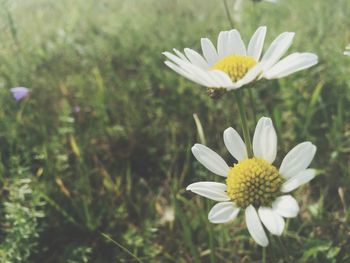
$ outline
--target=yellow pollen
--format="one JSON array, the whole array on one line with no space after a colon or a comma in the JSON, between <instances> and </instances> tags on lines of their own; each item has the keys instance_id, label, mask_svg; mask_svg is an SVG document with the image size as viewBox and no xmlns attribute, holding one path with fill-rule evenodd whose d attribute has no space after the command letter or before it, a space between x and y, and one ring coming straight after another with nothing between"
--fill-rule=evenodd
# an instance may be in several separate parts
<instances>
[{"instance_id":1,"label":"yellow pollen","mask_svg":"<svg viewBox=\"0 0 350 263\"><path fill-rule=\"evenodd\" d=\"M228 196L241 208L245 208L251 204L256 207L271 205L271 202L278 196L280 188L284 180L276 168L265 160L253 157L253 158L240 161L231 168L226 179L227 191Z\"/></svg>"},{"instance_id":2,"label":"yellow pollen","mask_svg":"<svg viewBox=\"0 0 350 263\"><path fill-rule=\"evenodd\" d=\"M215 70L219 70L223 71L227 74L228 74L232 81L236 82L237 81L244 77L245 75L248 71L250 69L257 64L257 62L254 58L249 56L235 55L229 55L220 60L215 64L213 65L212 69Z\"/></svg>"}]
</instances>

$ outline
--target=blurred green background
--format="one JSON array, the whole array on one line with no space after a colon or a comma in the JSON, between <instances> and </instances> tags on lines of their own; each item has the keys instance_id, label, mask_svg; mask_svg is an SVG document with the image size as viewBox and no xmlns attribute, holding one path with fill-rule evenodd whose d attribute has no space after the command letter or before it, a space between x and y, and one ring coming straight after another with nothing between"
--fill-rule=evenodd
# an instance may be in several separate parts
<instances>
[{"instance_id":1,"label":"blurred green background","mask_svg":"<svg viewBox=\"0 0 350 263\"><path fill-rule=\"evenodd\" d=\"M188 47L200 51L200 38L207 36L215 42L219 31L230 29L223 1L185 0L74 0L21 0L0 1L0 195L0 261L5 263L36 262L260 262L262 251L249 236L242 217L227 225L211 225L206 218L212 203L185 191L187 184L201 180L218 180L196 161L189 150L199 140L192 113L197 113L203 127L208 146L218 151L231 165L233 160L224 148L221 133L230 125L240 131L238 112L231 92L219 100L209 99L205 88L195 85L174 73L163 64L163 51ZM316 52L319 56L319 65L278 81L266 81L258 84L253 95L258 116L272 117L279 136L278 165L287 151L299 142L310 140L319 148L312 166L319 169L318 176L295 194L302 208L298 218L290 220L282 240L292 262L350 262L349 188L350 184L350 58L342 55L344 48L350 41L350 4L348 0L289 1L281 0L276 4L244 0L240 11L234 11L234 1L226 0L236 26L246 43L259 25L266 25L268 30L265 48L280 32L296 31L295 41L289 51ZM16 104L9 91L14 86L26 86L32 91L29 97ZM284 262L283 255L272 243L267 250L268 262ZM251 132L256 125L247 101Z\"/></svg>"}]
</instances>

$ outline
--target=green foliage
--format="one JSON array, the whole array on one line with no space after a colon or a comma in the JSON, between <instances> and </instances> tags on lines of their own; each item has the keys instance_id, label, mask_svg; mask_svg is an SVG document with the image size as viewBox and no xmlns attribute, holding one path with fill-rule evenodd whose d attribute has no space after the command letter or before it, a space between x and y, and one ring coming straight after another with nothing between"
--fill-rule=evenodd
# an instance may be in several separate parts
<instances>
[{"instance_id":1,"label":"green foliage","mask_svg":"<svg viewBox=\"0 0 350 263\"><path fill-rule=\"evenodd\" d=\"M23 1L1 1L0 16L0 186L3 204L0 208L1 222L1 255L8 258L10 249L15 249L9 262L131 262L137 259L147 262L245 262L261 260L261 250L252 242L241 218L230 225L211 225L206 218L212 204L185 191L186 184L200 180L218 180L196 162L190 152L191 146L198 141L193 113L197 113L208 145L218 150L228 161L232 162L222 143L222 131L228 127L239 127L237 106L231 93L219 100L211 100L204 89L176 75L163 64L162 51L187 47L200 50L200 37L206 36L215 41L219 31L230 29L222 1L149 0L113 1L78 0L74 1L33 0ZM318 66L277 81L260 82L252 92L257 112L273 118L279 137L278 165L289 148L302 141L309 140L319 147L313 166L319 168L319 174L310 185L303 187L296 195L301 204L301 212L298 218L290 220L282 239L294 262L346 262L350 260L349 195L346 190L350 183L349 158L350 147L349 106L350 99L349 58L342 55L343 48L350 42L350 7L347 0L329 1L280 0L278 4L243 1L240 23L233 12L234 23L246 41L258 25L268 25L267 44L282 31L296 31L296 37L291 50L316 52L320 59ZM13 102L9 89L14 86L25 86L31 89L30 97L18 103ZM273 245L267 251L268 262L282 257ZM175 220L167 223L161 220L169 207L175 211ZM249 105L249 125L252 133L255 122ZM17 176L22 167L27 167L25 176ZM20 196L20 189L32 192ZM228 6L233 8L233 1L227 0ZM40 205L43 198L46 204L45 209ZM44 209L45 217L38 219ZM30 183L22 179L30 177Z\"/></svg>"},{"instance_id":2,"label":"green foliage","mask_svg":"<svg viewBox=\"0 0 350 263\"><path fill-rule=\"evenodd\" d=\"M4 234L4 239L0 246L0 256L1 262L5 263L28 262L30 257L38 248L38 239L40 232L39 220L44 216L43 207L43 203L39 195L32 188L32 183L30 179L26 178L17 178L10 181L6 190L8 191L8 196L3 203L4 206L3 211L4 215L3 216L2 222Z\"/></svg>"}]
</instances>

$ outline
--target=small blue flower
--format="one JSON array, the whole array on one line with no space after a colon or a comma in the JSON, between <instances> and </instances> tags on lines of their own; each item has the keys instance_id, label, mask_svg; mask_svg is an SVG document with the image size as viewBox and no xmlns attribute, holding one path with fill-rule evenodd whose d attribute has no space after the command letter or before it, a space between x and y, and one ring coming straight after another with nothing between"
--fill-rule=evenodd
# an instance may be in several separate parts
<instances>
[{"instance_id":1,"label":"small blue flower","mask_svg":"<svg viewBox=\"0 0 350 263\"><path fill-rule=\"evenodd\" d=\"M13 87L15 88L11 88L10 90L14 98L17 102L27 97L28 95L29 97L30 90L28 88L24 87Z\"/></svg>"}]
</instances>

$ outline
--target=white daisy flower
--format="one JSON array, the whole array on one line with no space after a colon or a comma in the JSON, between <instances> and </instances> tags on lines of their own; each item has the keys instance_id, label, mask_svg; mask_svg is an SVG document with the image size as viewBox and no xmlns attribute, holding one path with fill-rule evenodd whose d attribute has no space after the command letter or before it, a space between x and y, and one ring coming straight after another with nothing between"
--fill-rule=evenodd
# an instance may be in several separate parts
<instances>
[{"instance_id":1,"label":"white daisy flower","mask_svg":"<svg viewBox=\"0 0 350 263\"><path fill-rule=\"evenodd\" d=\"M269 242L263 226L272 234L280 236L284 230L285 222L283 218L289 218L296 217L299 211L298 202L288 193L315 178L315 169L307 169L313 159L316 151L316 146L309 142L304 142L297 145L285 156L279 169L272 164L276 158L277 146L277 136L270 118L263 117L258 121L253 138L253 147L254 157L248 158L246 146L237 132L231 127L225 130L223 134L224 143L230 154L239 162L231 167L216 153L204 145L196 144L192 147L192 152L198 161L210 171L227 179L224 183L204 181L190 184L186 189L217 202L210 211L208 217L209 221L213 223L226 223L236 218L240 210L244 210L246 223L249 232L253 239L261 246L267 246Z\"/></svg>"},{"instance_id":2,"label":"white daisy flower","mask_svg":"<svg viewBox=\"0 0 350 263\"><path fill-rule=\"evenodd\" d=\"M350 56L350 44L345 47L345 51L342 53L345 55Z\"/></svg>"},{"instance_id":3,"label":"white daisy flower","mask_svg":"<svg viewBox=\"0 0 350 263\"><path fill-rule=\"evenodd\" d=\"M239 32L235 29L220 32L217 43L217 50L209 38L202 38L201 41L203 56L191 49L185 48L183 53L175 49L173 54L169 52L162 52L168 59L165 64L179 74L194 82L209 88L224 88L228 90L237 89L260 78L271 79L282 78L298 71L309 68L318 62L318 56L312 53L293 53L282 59L281 58L285 53L292 43L295 33L291 32L285 32L279 35L271 44L265 53L261 58L267 27L263 26L258 28L251 38L247 48L242 39Z\"/></svg>"}]
</instances>

